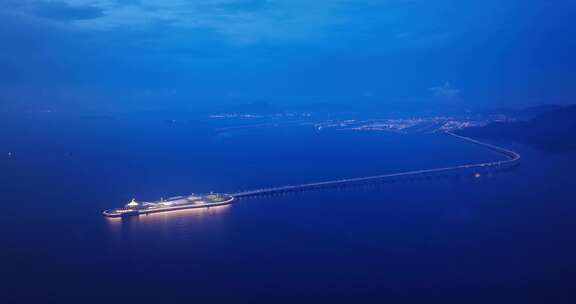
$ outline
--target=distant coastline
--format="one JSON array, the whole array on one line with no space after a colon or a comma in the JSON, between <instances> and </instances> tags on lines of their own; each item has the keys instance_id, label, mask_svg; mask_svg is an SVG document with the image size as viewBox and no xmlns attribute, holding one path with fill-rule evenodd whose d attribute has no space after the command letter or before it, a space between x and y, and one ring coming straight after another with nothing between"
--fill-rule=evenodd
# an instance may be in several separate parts
<instances>
[{"instance_id":1,"label":"distant coastline","mask_svg":"<svg viewBox=\"0 0 576 304\"><path fill-rule=\"evenodd\" d=\"M565 106L539 115L527 121L507 122L496 122L480 127L475 127L465 128L457 131L458 134L479 138L503 139L519 141L544 150L553 151L567 151L576 150L576 106Z\"/></svg>"}]
</instances>

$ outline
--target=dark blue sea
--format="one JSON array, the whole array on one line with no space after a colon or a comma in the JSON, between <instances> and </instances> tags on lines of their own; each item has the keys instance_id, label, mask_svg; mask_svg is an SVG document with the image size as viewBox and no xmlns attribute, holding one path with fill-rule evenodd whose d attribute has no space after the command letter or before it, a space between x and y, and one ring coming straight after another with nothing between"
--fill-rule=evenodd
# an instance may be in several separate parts
<instances>
[{"instance_id":1,"label":"dark blue sea","mask_svg":"<svg viewBox=\"0 0 576 304\"><path fill-rule=\"evenodd\" d=\"M494 153L441 134L402 134L318 129L309 123L256 123L239 119L217 121L201 118L164 119L149 115L81 116L49 113L2 118L0 122L0 298L15 300L56 301L130 301L166 303L177 300L183 303L324 303L572 303L576 269L576 153L548 153L514 142L493 142L523 154L522 164L511 171L474 178L469 177L393 183L241 200L229 206L200 210L189 210L118 220L103 218L101 210L122 206L132 198L147 200L214 191L228 193L276 185L286 185L487 161L499 159Z\"/></svg>"}]
</instances>

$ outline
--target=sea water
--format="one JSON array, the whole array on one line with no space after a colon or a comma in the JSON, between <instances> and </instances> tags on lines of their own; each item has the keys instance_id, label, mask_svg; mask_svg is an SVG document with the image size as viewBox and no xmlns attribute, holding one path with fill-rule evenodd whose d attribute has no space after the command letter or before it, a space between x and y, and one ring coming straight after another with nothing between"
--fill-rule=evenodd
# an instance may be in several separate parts
<instances>
[{"instance_id":1,"label":"sea water","mask_svg":"<svg viewBox=\"0 0 576 304\"><path fill-rule=\"evenodd\" d=\"M207 209L172 212L119 220L103 218L100 211L126 204L130 199L149 200L210 191L229 193L257 188L331 180L497 160L502 156L443 134L404 134L342 130L320 130L310 123L254 124L249 121L216 121L205 119L164 120L151 117L83 117L47 115L3 120L0 135L0 229L3 296L95 297L116 298L123 296L192 299L207 301L291 302L304 299L332 302L362 300L420 302L435 299L445 302L496 302L508 299L532 299L552 293L561 296L570 292L570 275L576 270L574 236L576 214L574 181L576 165L574 153L549 153L511 142L494 142L523 154L522 164L512 171L475 178L466 177L394 183L238 200L232 205Z\"/></svg>"}]
</instances>

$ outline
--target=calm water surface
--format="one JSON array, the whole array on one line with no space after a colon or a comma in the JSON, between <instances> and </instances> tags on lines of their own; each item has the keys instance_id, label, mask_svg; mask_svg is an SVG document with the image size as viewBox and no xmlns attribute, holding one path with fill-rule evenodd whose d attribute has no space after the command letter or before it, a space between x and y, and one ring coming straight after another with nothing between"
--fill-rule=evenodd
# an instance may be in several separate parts
<instances>
[{"instance_id":1,"label":"calm water surface","mask_svg":"<svg viewBox=\"0 0 576 304\"><path fill-rule=\"evenodd\" d=\"M232 192L268 186L292 184L493 160L500 156L444 135L406 135L344 131L319 131L309 125L253 128L231 128L226 123L186 120L172 123L150 118L96 119L61 117L30 117L17 120L4 119L0 133L0 173L2 296L9 298L37 296L72 300L86 294L106 301L135 295L143 300L179 298L215 302L363 301L426 302L482 303L545 302L570 302L576 267L574 233L576 226L575 183L576 155L572 153L550 154L510 142L499 143L522 153L524 162L514 171L474 180L469 178L393 184L242 200L232 205L204 210L190 210L112 221L99 215L103 209L120 206L133 197L143 200L207 191Z\"/></svg>"}]
</instances>

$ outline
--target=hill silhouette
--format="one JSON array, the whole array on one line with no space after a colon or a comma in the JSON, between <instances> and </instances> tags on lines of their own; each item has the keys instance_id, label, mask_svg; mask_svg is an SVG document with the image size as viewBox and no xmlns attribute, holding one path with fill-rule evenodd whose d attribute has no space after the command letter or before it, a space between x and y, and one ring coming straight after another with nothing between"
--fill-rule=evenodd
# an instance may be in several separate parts
<instances>
[{"instance_id":1,"label":"hill silhouette","mask_svg":"<svg viewBox=\"0 0 576 304\"><path fill-rule=\"evenodd\" d=\"M566 106L538 115L532 119L525 121L502 123L493 123L483 127L477 127L469 128L458 131L458 133L467 136L484 138L509 139L520 141L543 149L556 151L563 150L576 150L576 106Z\"/></svg>"}]
</instances>

